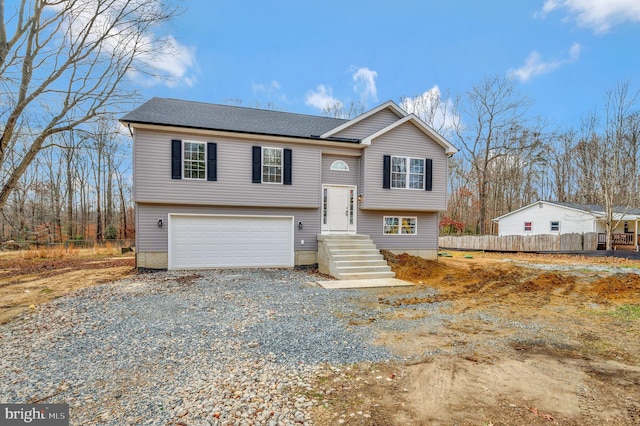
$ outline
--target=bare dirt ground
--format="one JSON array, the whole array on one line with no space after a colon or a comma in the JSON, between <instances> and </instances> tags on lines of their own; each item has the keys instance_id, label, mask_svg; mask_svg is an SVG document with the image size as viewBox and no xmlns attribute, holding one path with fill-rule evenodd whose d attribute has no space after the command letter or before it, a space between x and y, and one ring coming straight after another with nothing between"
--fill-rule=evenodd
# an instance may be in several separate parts
<instances>
[{"instance_id":1,"label":"bare dirt ground","mask_svg":"<svg viewBox=\"0 0 640 426\"><path fill-rule=\"evenodd\" d=\"M408 361L323 368L319 374L311 397L317 401L313 424L322 425L548 425L640 425L640 262L613 258L473 253L472 258L465 257L465 253L453 252L451 256L429 261L405 255L387 256L398 277L416 283L415 287L378 289L376 306L362 306L367 309L395 307L392 314L408 324L396 331L380 328L378 342ZM70 256L0 255L0 322L7 322L18 313L79 288L112 281L134 273L134 256L89 252ZM412 321L435 313L441 317L433 322ZM363 322L376 327L378 320L371 318ZM358 320L349 324L358 328Z\"/></svg>"},{"instance_id":2,"label":"bare dirt ground","mask_svg":"<svg viewBox=\"0 0 640 426\"><path fill-rule=\"evenodd\" d=\"M469 254L454 252L451 257L428 261L405 255L387 255L398 277L416 283L416 288L379 290L378 303L397 306L397 317L419 318L430 304L441 304L440 312L447 317L436 326L420 326L400 332L381 332L379 341L410 361L327 369L318 378L316 398L319 402L315 412L317 424L380 425L640 425L640 268L640 262L614 258L474 253L472 260ZM435 296L416 297L420 289L429 287L439 290Z\"/></svg>"},{"instance_id":3,"label":"bare dirt ground","mask_svg":"<svg viewBox=\"0 0 640 426\"><path fill-rule=\"evenodd\" d=\"M133 254L129 253L125 255L117 254L117 250L75 250L70 254L60 251L43 250L39 251L7 252L0 254L0 324L8 322L18 314L34 306L54 299L77 289L117 280L135 272L134 266L135 262Z\"/></svg>"}]
</instances>

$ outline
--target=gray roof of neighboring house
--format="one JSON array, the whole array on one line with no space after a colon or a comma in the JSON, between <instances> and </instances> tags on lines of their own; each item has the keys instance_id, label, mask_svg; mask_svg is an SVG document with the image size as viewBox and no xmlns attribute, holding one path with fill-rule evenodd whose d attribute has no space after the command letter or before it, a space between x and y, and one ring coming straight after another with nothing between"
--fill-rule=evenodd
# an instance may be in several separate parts
<instances>
[{"instance_id":1,"label":"gray roof of neighboring house","mask_svg":"<svg viewBox=\"0 0 640 426\"><path fill-rule=\"evenodd\" d=\"M127 123L153 124L158 125L213 130L269 135L299 137L316 137L344 123L349 120L250 108L154 97L120 119L120 121ZM327 138L349 142L358 142L353 139Z\"/></svg>"},{"instance_id":2,"label":"gray roof of neighboring house","mask_svg":"<svg viewBox=\"0 0 640 426\"><path fill-rule=\"evenodd\" d=\"M604 212L604 206L592 204L585 204L566 202L562 202L545 200L545 202L579 210L591 212ZM612 209L614 213L624 213L634 215L640 215L640 208L628 208L616 206Z\"/></svg>"}]
</instances>

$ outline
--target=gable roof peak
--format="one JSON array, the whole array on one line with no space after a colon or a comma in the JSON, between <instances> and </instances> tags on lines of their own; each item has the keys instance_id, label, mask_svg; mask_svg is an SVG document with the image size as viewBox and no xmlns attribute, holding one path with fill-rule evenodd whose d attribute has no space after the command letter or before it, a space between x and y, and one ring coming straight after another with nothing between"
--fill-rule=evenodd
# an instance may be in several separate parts
<instances>
[{"instance_id":1,"label":"gable roof peak","mask_svg":"<svg viewBox=\"0 0 640 426\"><path fill-rule=\"evenodd\" d=\"M381 111L387 109L391 110L399 119L405 117L409 114L391 100L389 100L368 111L367 111L352 119L346 121L339 126L326 132L321 135L322 138L327 138L332 136L366 119L371 116L376 114Z\"/></svg>"}]
</instances>

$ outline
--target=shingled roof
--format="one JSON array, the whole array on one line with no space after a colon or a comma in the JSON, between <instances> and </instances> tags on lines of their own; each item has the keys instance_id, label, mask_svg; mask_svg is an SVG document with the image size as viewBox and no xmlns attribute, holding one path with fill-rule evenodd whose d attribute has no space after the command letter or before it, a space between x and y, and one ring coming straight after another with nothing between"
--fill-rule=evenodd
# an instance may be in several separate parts
<instances>
[{"instance_id":1,"label":"shingled roof","mask_svg":"<svg viewBox=\"0 0 640 426\"><path fill-rule=\"evenodd\" d=\"M605 209L603 205L589 204L583 204L567 202L552 201L548 200L544 200L545 202L574 209L578 210L582 210L587 212L600 213L604 213ZM611 209L614 213L618 213L634 215L640 215L640 208L635 208L619 206L615 206Z\"/></svg>"},{"instance_id":2,"label":"shingled roof","mask_svg":"<svg viewBox=\"0 0 640 426\"><path fill-rule=\"evenodd\" d=\"M333 118L241 107L154 97L123 117L119 121L127 123L152 124L156 125L247 133L279 136L300 137L317 137L344 123L349 120Z\"/></svg>"}]
</instances>

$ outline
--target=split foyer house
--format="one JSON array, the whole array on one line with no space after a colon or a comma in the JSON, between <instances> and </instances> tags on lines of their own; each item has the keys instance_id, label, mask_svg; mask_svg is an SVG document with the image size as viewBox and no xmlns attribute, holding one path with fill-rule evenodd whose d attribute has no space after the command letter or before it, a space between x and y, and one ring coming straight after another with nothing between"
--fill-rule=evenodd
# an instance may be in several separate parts
<instances>
[{"instance_id":1,"label":"split foyer house","mask_svg":"<svg viewBox=\"0 0 640 426\"><path fill-rule=\"evenodd\" d=\"M394 103L389 101L351 120L161 98L154 98L122 117L121 122L129 128L133 137L134 187L137 265L142 268L181 269L229 267L286 267L320 263L321 269L338 276L332 268L342 262L354 274L342 277L356 277L364 265L374 265L381 248L435 258L438 246L438 213L446 208L447 160L457 150L415 115L407 113ZM338 250L330 248L339 240L344 245ZM368 247L359 247L356 240L367 241Z\"/></svg>"}]
</instances>

